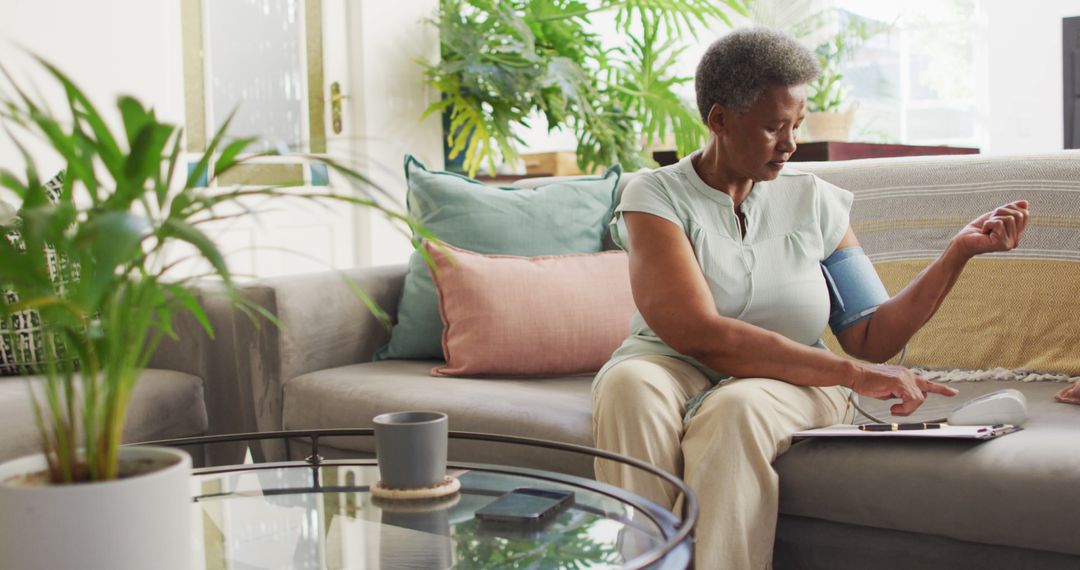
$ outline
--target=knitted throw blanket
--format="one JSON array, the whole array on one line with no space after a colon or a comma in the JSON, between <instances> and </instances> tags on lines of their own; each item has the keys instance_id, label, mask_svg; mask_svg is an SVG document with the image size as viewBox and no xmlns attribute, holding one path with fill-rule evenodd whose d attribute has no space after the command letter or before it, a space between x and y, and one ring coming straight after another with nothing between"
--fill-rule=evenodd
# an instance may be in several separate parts
<instances>
[{"instance_id":1,"label":"knitted throw blanket","mask_svg":"<svg viewBox=\"0 0 1080 570\"><path fill-rule=\"evenodd\" d=\"M947 370L910 368L912 372L931 381L943 383L951 382L982 381L990 380L997 381L1047 382L1060 382L1064 383L1080 381L1080 376L1070 376L1066 374L1045 373L1028 369L1018 369L1014 370L998 367L985 370L976 370L954 369Z\"/></svg>"},{"instance_id":2,"label":"knitted throw blanket","mask_svg":"<svg viewBox=\"0 0 1080 570\"><path fill-rule=\"evenodd\" d=\"M1033 204L1021 246L1008 252L981 255L971 260L934 317L909 341L908 361L933 370L984 368L987 363L1015 370L1027 368L1020 377L1006 376L1032 382L1032 370L1057 370L1080 376L1080 351L1071 349L1075 344L1074 324L1080 314L1080 206L1080 154L1057 153L1038 156L994 157L932 157L815 163L800 163L799 169L814 172L827 181L854 193L850 224L888 291L900 291L946 249L959 228L989 208L1023 198ZM977 372L973 378L965 372L960 379L946 373L947 381L991 379ZM838 342L829 345L839 355ZM992 378L1006 373L989 371Z\"/></svg>"},{"instance_id":3,"label":"knitted throw blanket","mask_svg":"<svg viewBox=\"0 0 1080 570\"><path fill-rule=\"evenodd\" d=\"M1040 372L1028 369L1020 369L1012 370L999 367L987 370L965 370L961 369L945 370L928 370L916 368L909 368L912 372L932 381L943 383L954 382L995 380L996 381L1047 382L1071 383L1056 394L1055 399L1060 402L1080 405L1080 376L1070 376L1066 374L1059 374Z\"/></svg>"}]
</instances>

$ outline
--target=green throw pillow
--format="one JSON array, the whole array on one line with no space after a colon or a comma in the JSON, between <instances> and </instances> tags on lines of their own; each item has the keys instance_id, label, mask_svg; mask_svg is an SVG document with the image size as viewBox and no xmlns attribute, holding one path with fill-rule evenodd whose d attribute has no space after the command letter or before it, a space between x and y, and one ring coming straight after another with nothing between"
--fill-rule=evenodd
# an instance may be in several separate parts
<instances>
[{"instance_id":1,"label":"green throw pillow","mask_svg":"<svg viewBox=\"0 0 1080 570\"><path fill-rule=\"evenodd\" d=\"M406 155L405 171L408 182L408 213L440 239L454 246L479 253L531 256L600 251L608 222L612 215L621 169L617 164L600 176L583 177L544 185L534 188L493 187L454 173L430 171L413 156ZM422 255L415 251L410 258L395 325L388 345L375 354L375 360L398 359L443 359L442 344L443 327L432 277Z\"/></svg>"}]
</instances>

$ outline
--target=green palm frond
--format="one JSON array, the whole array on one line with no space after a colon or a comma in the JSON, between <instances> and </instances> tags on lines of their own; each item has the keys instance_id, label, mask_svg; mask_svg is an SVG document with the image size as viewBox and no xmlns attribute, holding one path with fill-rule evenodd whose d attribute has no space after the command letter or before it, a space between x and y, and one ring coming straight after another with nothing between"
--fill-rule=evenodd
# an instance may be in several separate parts
<instances>
[{"instance_id":1,"label":"green palm frond","mask_svg":"<svg viewBox=\"0 0 1080 570\"><path fill-rule=\"evenodd\" d=\"M626 105L633 107L642 124L641 142L644 149L664 141L669 131L674 135L678 154L684 155L701 146L707 134L707 130L700 120L696 111L674 91L675 87L691 80L687 77L675 76L671 70L677 63L678 57L686 49L672 39L658 42L658 28L647 25L641 38L632 38L630 56L623 63L621 80L613 83L613 88L620 92Z\"/></svg>"},{"instance_id":2,"label":"green palm frond","mask_svg":"<svg viewBox=\"0 0 1080 570\"><path fill-rule=\"evenodd\" d=\"M659 23L677 35L687 33L695 37L697 28L702 27L706 28L719 21L730 27L733 23L730 17L730 12L747 17L749 0L609 0L607 6L616 10L616 23L627 28L635 22L652 22Z\"/></svg>"},{"instance_id":3,"label":"green palm frond","mask_svg":"<svg viewBox=\"0 0 1080 570\"><path fill-rule=\"evenodd\" d=\"M371 209L423 236L431 234L401 212L393 196L360 173L329 158L311 155L296 158L324 163L348 181L350 190L224 187L218 177L241 164L275 153L250 153L251 139L225 137L228 121L215 133L207 150L193 160L192 175L180 175L188 158L180 156L182 129L159 120L154 111L131 97L120 97L114 110L122 120L114 130L80 88L57 67L41 62L67 97L62 117L25 92L4 72L15 95L0 92L0 125L26 163L23 173L0 169L0 183L22 201L18 221L0 229L0 290L17 301L0 304L0 319L22 310L34 310L44 327L43 391L31 399L53 481L106 480L117 476L117 453L127 408L137 378L163 337L175 336L174 319L188 313L212 335L208 318L194 295L184 288L190 279L173 275L165 253L170 244L187 244L224 285L226 296L248 315L267 314L241 299L221 250L201 227L208 220L220 219L214 208L234 205L246 215L253 213L244 203L247 198L298 199L324 204L335 202ZM67 164L58 199L47 195L24 136L43 142ZM380 320L386 317L367 295L357 294ZM465 128L486 123L463 112ZM513 61L512 54L497 57Z\"/></svg>"}]
</instances>

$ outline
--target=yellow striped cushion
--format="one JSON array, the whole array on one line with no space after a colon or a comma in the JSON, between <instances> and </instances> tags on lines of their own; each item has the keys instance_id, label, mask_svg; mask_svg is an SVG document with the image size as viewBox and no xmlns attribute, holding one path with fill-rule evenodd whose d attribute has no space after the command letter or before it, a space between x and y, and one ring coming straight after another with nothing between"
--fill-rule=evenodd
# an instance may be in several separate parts
<instances>
[{"instance_id":1,"label":"yellow striped cushion","mask_svg":"<svg viewBox=\"0 0 1080 570\"><path fill-rule=\"evenodd\" d=\"M1064 152L1022 157L931 157L856 161L799 166L855 194L851 220L855 232L891 295L899 291L944 250L952 236L971 219L997 206L1023 197L1031 201L1032 214L1020 247L1010 252L980 256L972 260L935 317L911 340L905 365L929 368L1024 368L1080 376L1080 152ZM825 341L835 352L840 350L831 334Z\"/></svg>"}]
</instances>

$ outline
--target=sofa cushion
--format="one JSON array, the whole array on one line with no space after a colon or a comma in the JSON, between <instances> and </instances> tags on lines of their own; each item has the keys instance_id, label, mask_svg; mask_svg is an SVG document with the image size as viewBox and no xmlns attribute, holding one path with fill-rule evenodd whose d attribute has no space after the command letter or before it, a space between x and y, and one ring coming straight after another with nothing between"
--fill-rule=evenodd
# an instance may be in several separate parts
<instances>
[{"instance_id":1,"label":"sofa cushion","mask_svg":"<svg viewBox=\"0 0 1080 570\"><path fill-rule=\"evenodd\" d=\"M68 362L78 367L77 358L68 352L66 345L59 334L47 333L38 310L31 309L14 312L0 319L0 376L17 376L42 372L49 364L57 365ZM65 254L58 254L54 245L46 242L44 246L44 256L54 289L62 292L78 278L80 265ZM7 246L26 254L27 246L22 234L21 212L7 203L0 203L0 224L6 227L3 238L8 242ZM43 185L46 198L54 204L61 198L64 182L64 172L62 171ZM20 301L19 295L11 290L3 290L0 294L0 304L13 305ZM51 343L56 349L50 348Z\"/></svg>"},{"instance_id":2,"label":"sofa cushion","mask_svg":"<svg viewBox=\"0 0 1080 570\"><path fill-rule=\"evenodd\" d=\"M978 256L971 261L936 315L909 343L907 364L930 368L1020 368L1080 375L1080 351L1075 350L1075 326L1080 312L1080 234L1080 152L1027 156L918 157L827 163L802 163L797 166L854 193L850 224L890 294L896 294L932 262L966 223L987 211L1021 198L1031 200L1031 214L1020 247L1009 252ZM839 344L828 342L835 351Z\"/></svg>"},{"instance_id":3,"label":"sofa cushion","mask_svg":"<svg viewBox=\"0 0 1080 570\"><path fill-rule=\"evenodd\" d=\"M133 391L122 438L124 442L136 442L206 434L208 422L204 401L202 380L195 376L169 370L145 369ZM28 379L39 384L41 377L8 377L0 380L0 440L0 460L41 452L39 438L26 383Z\"/></svg>"},{"instance_id":4,"label":"sofa cushion","mask_svg":"<svg viewBox=\"0 0 1080 570\"><path fill-rule=\"evenodd\" d=\"M938 536L830 522L817 519L781 515L778 520L773 564L776 569L824 570L1075 570L1080 566L1080 558L1068 554L959 540Z\"/></svg>"},{"instance_id":5,"label":"sofa cushion","mask_svg":"<svg viewBox=\"0 0 1080 570\"><path fill-rule=\"evenodd\" d=\"M931 397L909 422L944 417L953 406L979 395L1005 388L1017 388L1027 395L1030 419L1022 431L981 443L958 441L889 441L815 440L799 442L775 462L781 481L780 513L849 524L943 536L960 540L1080 555L1080 541L1075 540L1080 523L1080 465L1080 408L1053 401L1053 396L1063 385L1055 382L984 381L950 383L962 393L954 398ZM888 416L888 403L862 398L861 403L870 414Z\"/></svg>"},{"instance_id":6,"label":"sofa cushion","mask_svg":"<svg viewBox=\"0 0 1080 570\"><path fill-rule=\"evenodd\" d=\"M436 378L429 375L430 361L383 361L334 368L300 376L284 383L283 429L355 428L372 426L373 416L387 412L414 410L433 410L448 413L450 430L503 434L591 446L591 375L543 379L461 378ZM483 442L456 442L450 447L451 461L471 461L543 468L592 478L592 460L575 454ZM322 438L330 446L364 452L374 452L374 438Z\"/></svg>"},{"instance_id":7,"label":"sofa cushion","mask_svg":"<svg viewBox=\"0 0 1080 570\"><path fill-rule=\"evenodd\" d=\"M611 217L615 192L622 170L616 165L603 175L571 179L534 188L493 187L453 173L430 171L412 156L405 158L409 214L436 238L455 246L480 253L531 256L600 251L607 224ZM415 251L409 259L409 267L397 311L397 322L392 331L389 344L375 355L375 359L442 359L442 327L434 285L424 256Z\"/></svg>"},{"instance_id":8,"label":"sofa cushion","mask_svg":"<svg viewBox=\"0 0 1080 570\"><path fill-rule=\"evenodd\" d=\"M482 255L445 245L425 241L425 247L435 260L437 269L434 275L444 329L442 342L447 363L430 371L434 376L483 377L548 377L595 374L630 333L630 320L635 308L630 286L627 253L619 251L585 254L527 257Z\"/></svg>"}]
</instances>

